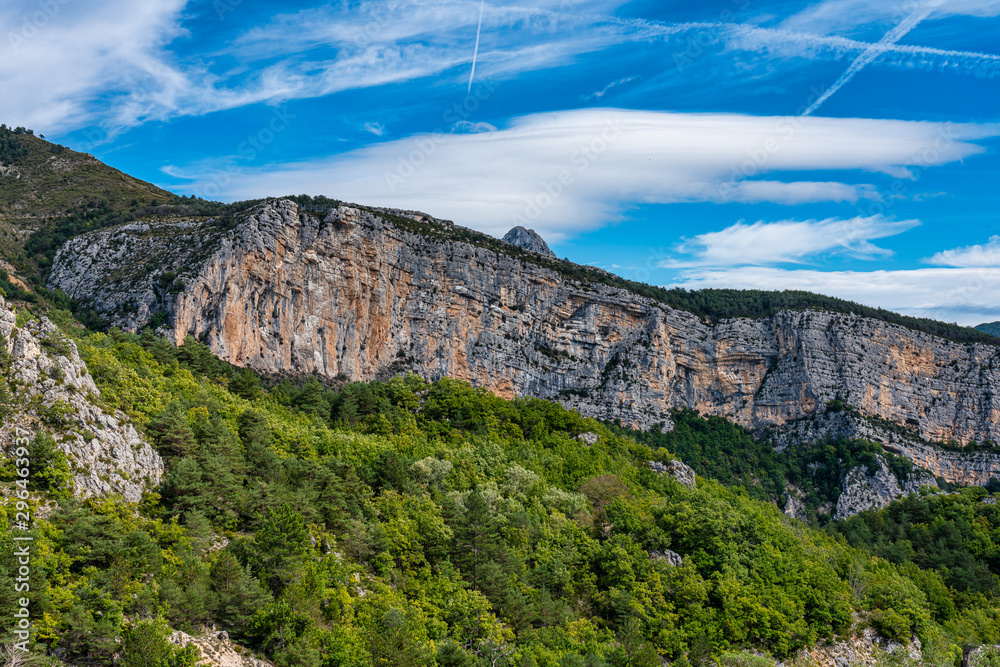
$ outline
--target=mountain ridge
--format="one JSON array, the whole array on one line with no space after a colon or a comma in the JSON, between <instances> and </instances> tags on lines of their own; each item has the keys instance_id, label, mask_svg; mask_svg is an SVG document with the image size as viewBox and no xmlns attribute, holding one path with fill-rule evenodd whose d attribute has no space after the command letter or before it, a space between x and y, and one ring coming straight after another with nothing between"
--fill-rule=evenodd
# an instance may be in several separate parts
<instances>
[{"instance_id":1,"label":"mountain ridge","mask_svg":"<svg viewBox=\"0 0 1000 667\"><path fill-rule=\"evenodd\" d=\"M43 286L53 256L65 241L81 234L144 219L214 218L224 224L232 224L236 214L275 198L266 198L226 204L176 195L100 162L92 154L80 153L34 135L30 130L0 128L0 143L11 148L0 152L0 238L7 238L2 247L2 257L14 263L25 277ZM447 241L462 241L554 270L571 279L599 283L621 288L677 309L688 311L712 323L736 317L765 318L784 310L821 310L872 317L959 342L973 342L1000 345L1000 337L975 329L923 318L918 318L833 297L795 290L775 291L731 289L706 289L691 291L680 288L667 289L633 281L592 266L582 265L531 251L425 213L353 204L349 206L383 216L403 229ZM311 210L329 210L345 202L320 196L297 195L284 197ZM71 163L75 168L58 173L49 163L56 159ZM39 199L37 193L51 188L58 196ZM53 187L53 178L58 178L58 187Z\"/></svg>"},{"instance_id":2,"label":"mountain ridge","mask_svg":"<svg viewBox=\"0 0 1000 667\"><path fill-rule=\"evenodd\" d=\"M686 407L729 418L745 426L778 425L822 410L830 400L843 400L867 414L915 429L924 439L939 441L1000 440L1000 411L989 387L1000 380L1000 359L994 345L952 342L894 324L848 314L813 311L782 311L767 319L731 319L709 324L693 314L606 284L569 278L535 253L521 260L477 244L440 238L462 228L438 229L437 236L419 233L428 225L348 206L332 209L319 219L286 200L271 200L240 216L231 230L204 222L138 223L82 236L66 244L55 261L50 285L105 312L116 326L135 331L152 322L179 343L188 335L205 340L220 358L264 372L310 374L366 380L410 369L430 378L446 376L467 380L504 396L529 395L556 399L591 416L649 427L669 420L669 409ZM152 263L153 257L172 257L176 266Z\"/></svg>"}]
</instances>

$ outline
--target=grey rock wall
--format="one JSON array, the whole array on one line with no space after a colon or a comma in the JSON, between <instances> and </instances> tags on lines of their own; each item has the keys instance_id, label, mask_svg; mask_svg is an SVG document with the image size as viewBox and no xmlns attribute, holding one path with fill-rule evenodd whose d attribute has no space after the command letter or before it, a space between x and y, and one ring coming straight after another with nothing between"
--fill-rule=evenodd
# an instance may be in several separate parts
<instances>
[{"instance_id":1,"label":"grey rock wall","mask_svg":"<svg viewBox=\"0 0 1000 667\"><path fill-rule=\"evenodd\" d=\"M884 459L876 456L877 466L876 470L869 470L867 466L860 466L849 471L842 483L842 492L837 502L836 509L833 516L834 520L841 520L871 509L880 509L898 498L911 493L917 493L923 485L937 488L933 475L917 469L901 483L888 468Z\"/></svg>"},{"instance_id":2,"label":"grey rock wall","mask_svg":"<svg viewBox=\"0 0 1000 667\"><path fill-rule=\"evenodd\" d=\"M164 473L163 461L122 412L107 412L100 404L100 393L79 356L74 342L61 334L56 326L46 319L29 321L17 328L15 314L0 296L0 338L10 359L9 364L1 370L17 401L12 413L5 418L0 436L0 446L6 452L14 444L15 427L32 437L38 430L52 433L57 444L66 455L73 474L74 493L79 497L119 494L131 502L139 502L145 490L158 486Z\"/></svg>"}]
</instances>

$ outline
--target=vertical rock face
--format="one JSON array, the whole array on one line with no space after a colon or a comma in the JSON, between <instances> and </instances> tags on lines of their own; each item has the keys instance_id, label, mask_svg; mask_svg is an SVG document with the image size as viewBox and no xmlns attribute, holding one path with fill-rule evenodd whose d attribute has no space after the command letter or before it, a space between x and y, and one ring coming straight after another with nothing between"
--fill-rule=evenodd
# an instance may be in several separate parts
<instances>
[{"instance_id":1,"label":"vertical rock face","mask_svg":"<svg viewBox=\"0 0 1000 667\"><path fill-rule=\"evenodd\" d=\"M532 252L535 252L550 257L556 257L555 253L552 252L542 237L533 230L527 229L521 226L516 226L504 235L503 241L510 244Z\"/></svg>"},{"instance_id":2,"label":"vertical rock face","mask_svg":"<svg viewBox=\"0 0 1000 667\"><path fill-rule=\"evenodd\" d=\"M0 343L6 363L0 369L5 384L16 398L16 406L3 420L0 444L7 451L14 443L15 435L30 438L40 431L52 433L56 443L66 455L73 475L74 493L80 497L117 493L130 502L140 501L144 491L160 484L164 470L162 459L141 437L124 413L110 414L100 406L100 393L79 356L74 341L66 339L48 319L29 321L17 328L15 315L0 296Z\"/></svg>"},{"instance_id":3,"label":"vertical rock face","mask_svg":"<svg viewBox=\"0 0 1000 667\"><path fill-rule=\"evenodd\" d=\"M646 427L669 420L670 408L688 407L751 427L772 427L813 415L837 397L864 414L909 427L921 438L938 441L1000 440L1000 365L995 347L954 343L876 320L824 312L784 312L766 320L733 319L709 327L694 316L615 287L572 280L566 275L587 275L581 266L559 274L554 263L498 252L432 226L418 233L381 215L347 206L331 210L321 218L299 213L294 203L277 199L258 206L227 231L208 223L131 225L90 233L67 242L55 260L50 285L111 312L116 324L132 331L145 325L157 310L167 314L165 330L179 342L188 334L206 340L216 354L234 363L273 373L315 373L366 380L409 369L429 378L447 376L463 379L506 397L529 395L556 399L589 415Z\"/></svg>"}]
</instances>

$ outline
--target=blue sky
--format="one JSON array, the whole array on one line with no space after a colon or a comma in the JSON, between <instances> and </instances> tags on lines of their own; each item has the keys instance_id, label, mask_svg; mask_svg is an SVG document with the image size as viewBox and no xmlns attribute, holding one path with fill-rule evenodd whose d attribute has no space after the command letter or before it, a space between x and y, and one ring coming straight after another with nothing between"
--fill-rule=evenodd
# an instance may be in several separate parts
<instances>
[{"instance_id":1,"label":"blue sky","mask_svg":"<svg viewBox=\"0 0 1000 667\"><path fill-rule=\"evenodd\" d=\"M1000 319L1000 86L1000 0L863 0L671 2L596 0L258 2L250 0L12 0L0 6L1 122L25 126L171 191L226 201L287 193L321 194L360 203L418 209L499 236L516 223L539 230L558 255L657 285L807 289L914 314L967 324Z\"/></svg>"}]
</instances>

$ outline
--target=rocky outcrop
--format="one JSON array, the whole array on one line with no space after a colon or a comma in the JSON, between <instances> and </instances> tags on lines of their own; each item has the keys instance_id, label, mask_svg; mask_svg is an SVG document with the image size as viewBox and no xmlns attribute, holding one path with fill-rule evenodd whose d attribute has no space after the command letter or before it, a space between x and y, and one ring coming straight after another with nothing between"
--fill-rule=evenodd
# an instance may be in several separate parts
<instances>
[{"instance_id":1,"label":"rocky outcrop","mask_svg":"<svg viewBox=\"0 0 1000 667\"><path fill-rule=\"evenodd\" d=\"M683 563L683 557L670 549L666 549L662 551L653 550L649 552L650 558L661 561L672 567L680 567Z\"/></svg>"},{"instance_id":2,"label":"rocky outcrop","mask_svg":"<svg viewBox=\"0 0 1000 667\"><path fill-rule=\"evenodd\" d=\"M448 376L469 381L506 397L528 395L556 399L589 415L644 427L669 423L670 408L688 407L754 428L779 426L823 411L837 397L863 414L910 428L922 439L937 441L1000 440L1000 360L994 346L954 343L878 320L824 312L783 312L764 320L735 319L712 324L625 290L577 279L589 275L586 268L477 242L468 230L427 221L406 226L370 211L342 206L317 217L299 211L293 202L273 199L249 212L230 230L208 222L133 224L87 234L67 242L55 260L49 284L112 314L116 324L133 331L157 317L176 342L189 334L203 339L223 359L269 373L313 373L367 380L410 369L428 378Z\"/></svg>"},{"instance_id":3,"label":"rocky outcrop","mask_svg":"<svg viewBox=\"0 0 1000 667\"><path fill-rule=\"evenodd\" d=\"M547 244L542 237L533 230L527 229L521 226L516 226L506 233L502 240L507 243L535 253L554 258L556 257L555 253L551 251Z\"/></svg>"},{"instance_id":4,"label":"rocky outcrop","mask_svg":"<svg viewBox=\"0 0 1000 667\"><path fill-rule=\"evenodd\" d=\"M696 475L693 469L679 460L675 459L665 464L658 461L648 461L649 468L659 474L667 474L673 477L680 483L691 488L696 488Z\"/></svg>"},{"instance_id":5,"label":"rocky outcrop","mask_svg":"<svg viewBox=\"0 0 1000 667\"><path fill-rule=\"evenodd\" d=\"M800 489L794 485L789 484L786 488L787 499L782 511L787 516L802 520L808 520L808 509L803 499L804 495Z\"/></svg>"},{"instance_id":6,"label":"rocky outcrop","mask_svg":"<svg viewBox=\"0 0 1000 667\"><path fill-rule=\"evenodd\" d=\"M833 520L842 520L859 513L873 509L880 509L898 498L911 493L916 493L924 486L930 486L936 489L937 485L932 475L920 470L915 470L903 480L899 480L888 467L883 457L876 456L877 469L871 470L863 465L849 470L841 484L842 491L837 502Z\"/></svg>"},{"instance_id":7,"label":"rocky outcrop","mask_svg":"<svg viewBox=\"0 0 1000 667\"><path fill-rule=\"evenodd\" d=\"M986 644L971 649L967 649L964 653L962 663L963 667L987 667L996 663L997 659L1000 658L1000 645L990 645Z\"/></svg>"},{"instance_id":8,"label":"rocky outcrop","mask_svg":"<svg viewBox=\"0 0 1000 667\"><path fill-rule=\"evenodd\" d=\"M204 667L273 667L273 663L252 656L246 649L231 642L226 632L214 632L197 636L193 636L181 631L175 631L169 638L170 642L180 647L193 646L199 651L198 664Z\"/></svg>"},{"instance_id":9,"label":"rocky outcrop","mask_svg":"<svg viewBox=\"0 0 1000 667\"><path fill-rule=\"evenodd\" d=\"M817 414L800 420L787 423L775 429L760 434L773 440L775 448L779 451L800 442L808 442L828 438L858 439L878 443L888 452L905 457L935 477L939 477L952 484L985 486L991 478L1000 476L1000 451L944 449L920 438L913 427L901 427L895 424L864 417L850 410Z\"/></svg>"},{"instance_id":10,"label":"rocky outcrop","mask_svg":"<svg viewBox=\"0 0 1000 667\"><path fill-rule=\"evenodd\" d=\"M62 334L55 325L45 318L29 320L17 327L17 317L0 296L0 345L2 384L11 395L11 407L0 412L4 417L0 437L0 447L7 452L17 436L32 437L40 431L50 432L61 450L65 453L73 476L74 492L79 497L119 494L132 503L140 501L144 490L159 485L164 471L163 461L150 445L144 441L125 414L118 412L111 413L101 406L100 393L79 356L74 342Z\"/></svg>"},{"instance_id":11,"label":"rocky outcrop","mask_svg":"<svg viewBox=\"0 0 1000 667\"><path fill-rule=\"evenodd\" d=\"M890 664L905 665L910 664L917 665L922 664L922 643L918 637L913 636L907 645L879 636L876 631L862 622L858 622L849 636L821 643L800 653L791 664L807 664L819 667L877 667Z\"/></svg>"}]
</instances>

